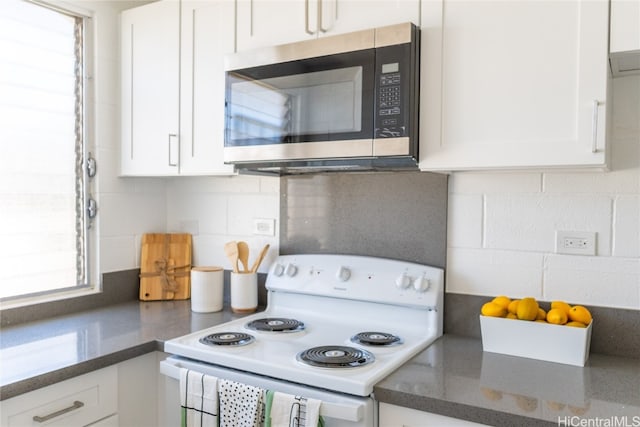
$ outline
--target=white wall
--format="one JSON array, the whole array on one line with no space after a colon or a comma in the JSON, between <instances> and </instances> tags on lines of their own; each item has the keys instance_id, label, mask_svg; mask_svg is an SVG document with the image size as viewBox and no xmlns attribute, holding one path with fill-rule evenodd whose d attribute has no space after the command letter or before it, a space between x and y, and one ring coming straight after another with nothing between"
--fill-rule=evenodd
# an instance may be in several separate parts
<instances>
[{"instance_id":1,"label":"white wall","mask_svg":"<svg viewBox=\"0 0 640 427\"><path fill-rule=\"evenodd\" d=\"M450 177L449 190L447 292L494 296L502 293L514 297L532 296L544 300L562 299L571 303L640 309L640 75L613 79L613 119L611 172L489 173L455 173ZM581 230L597 232L597 256L558 255L554 253L555 230Z\"/></svg>"}]
</instances>

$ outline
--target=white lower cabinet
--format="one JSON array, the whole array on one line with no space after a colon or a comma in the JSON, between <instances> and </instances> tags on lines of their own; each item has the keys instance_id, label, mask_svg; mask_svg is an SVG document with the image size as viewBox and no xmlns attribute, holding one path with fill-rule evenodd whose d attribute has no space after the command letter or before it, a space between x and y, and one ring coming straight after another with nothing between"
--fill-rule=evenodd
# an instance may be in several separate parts
<instances>
[{"instance_id":1,"label":"white lower cabinet","mask_svg":"<svg viewBox=\"0 0 640 427\"><path fill-rule=\"evenodd\" d=\"M483 426L485 425L472 422L444 416L420 411L412 409L384 403L380 403L379 412L379 423L380 427L424 427L435 426L439 427L468 426Z\"/></svg>"},{"instance_id":2,"label":"white lower cabinet","mask_svg":"<svg viewBox=\"0 0 640 427\"><path fill-rule=\"evenodd\" d=\"M120 427L121 425L119 421L119 417L117 413L113 415L106 418L91 424L86 427Z\"/></svg>"},{"instance_id":3,"label":"white lower cabinet","mask_svg":"<svg viewBox=\"0 0 640 427\"><path fill-rule=\"evenodd\" d=\"M164 422L165 414L159 412L159 397L164 401L164 384L159 382L159 361L164 359L167 355L159 352L152 352L120 363L11 398L0 403L0 427L13 427L57 426L66 427L85 426L98 427L130 427L171 425ZM179 415L176 410L175 416L179 422Z\"/></svg>"},{"instance_id":4,"label":"white lower cabinet","mask_svg":"<svg viewBox=\"0 0 640 427\"><path fill-rule=\"evenodd\" d=\"M110 417L116 414L118 410L118 370L116 366L111 366L67 380L0 402L0 423L3 427L48 426L62 426L66 427L85 426L101 421L105 422ZM111 424L97 424L101 425L113 425Z\"/></svg>"},{"instance_id":5,"label":"white lower cabinet","mask_svg":"<svg viewBox=\"0 0 640 427\"><path fill-rule=\"evenodd\" d=\"M157 356L158 352L152 352L117 364L118 374L118 407L119 425L123 427L150 426L159 426L158 417L158 365Z\"/></svg>"}]
</instances>

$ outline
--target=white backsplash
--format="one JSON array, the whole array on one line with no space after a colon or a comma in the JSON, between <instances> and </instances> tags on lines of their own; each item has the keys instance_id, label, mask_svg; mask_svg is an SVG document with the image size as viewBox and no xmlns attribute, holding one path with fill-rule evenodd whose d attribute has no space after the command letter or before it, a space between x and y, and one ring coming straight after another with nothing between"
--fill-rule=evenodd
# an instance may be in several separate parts
<instances>
[{"instance_id":1,"label":"white backsplash","mask_svg":"<svg viewBox=\"0 0 640 427\"><path fill-rule=\"evenodd\" d=\"M278 253L279 209L279 178L242 176L232 177L195 177L173 178L167 180L167 232L190 232L193 236L193 266L221 266L228 270L232 268L224 253L224 244L231 240L245 240L250 248L249 262L251 265L264 245L270 244L268 255L263 262L259 271L265 272ZM256 218L276 219L274 236L253 235L253 223Z\"/></svg>"}]
</instances>

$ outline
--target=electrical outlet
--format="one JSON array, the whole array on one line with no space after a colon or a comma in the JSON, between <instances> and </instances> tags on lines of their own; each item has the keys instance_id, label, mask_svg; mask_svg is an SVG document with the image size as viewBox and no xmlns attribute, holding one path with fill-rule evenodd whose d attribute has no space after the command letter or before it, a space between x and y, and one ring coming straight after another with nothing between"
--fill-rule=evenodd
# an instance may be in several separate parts
<instances>
[{"instance_id":1,"label":"electrical outlet","mask_svg":"<svg viewBox=\"0 0 640 427\"><path fill-rule=\"evenodd\" d=\"M254 218L253 222L253 235L275 236L275 219Z\"/></svg>"},{"instance_id":2,"label":"electrical outlet","mask_svg":"<svg viewBox=\"0 0 640 427\"><path fill-rule=\"evenodd\" d=\"M596 232L582 231L566 231L556 230L556 239L555 252L559 254L586 255L596 255Z\"/></svg>"}]
</instances>

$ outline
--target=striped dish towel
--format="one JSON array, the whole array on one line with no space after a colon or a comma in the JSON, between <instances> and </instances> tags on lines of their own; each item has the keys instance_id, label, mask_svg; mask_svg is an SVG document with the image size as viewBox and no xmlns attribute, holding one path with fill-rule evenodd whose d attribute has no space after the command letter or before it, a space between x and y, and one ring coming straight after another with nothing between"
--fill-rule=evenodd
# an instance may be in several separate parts
<instances>
[{"instance_id":1,"label":"striped dish towel","mask_svg":"<svg viewBox=\"0 0 640 427\"><path fill-rule=\"evenodd\" d=\"M320 427L324 426L323 419L319 416L321 401L269 390L266 394L265 411L265 427Z\"/></svg>"},{"instance_id":2,"label":"striped dish towel","mask_svg":"<svg viewBox=\"0 0 640 427\"><path fill-rule=\"evenodd\" d=\"M180 371L180 392L181 414L181 427L218 427L219 418L218 415L218 379L214 377L182 368Z\"/></svg>"},{"instance_id":3,"label":"striped dish towel","mask_svg":"<svg viewBox=\"0 0 640 427\"><path fill-rule=\"evenodd\" d=\"M263 417L263 389L247 385L232 381L220 379L218 383L218 394L220 409L220 427L257 427L262 425Z\"/></svg>"}]
</instances>

